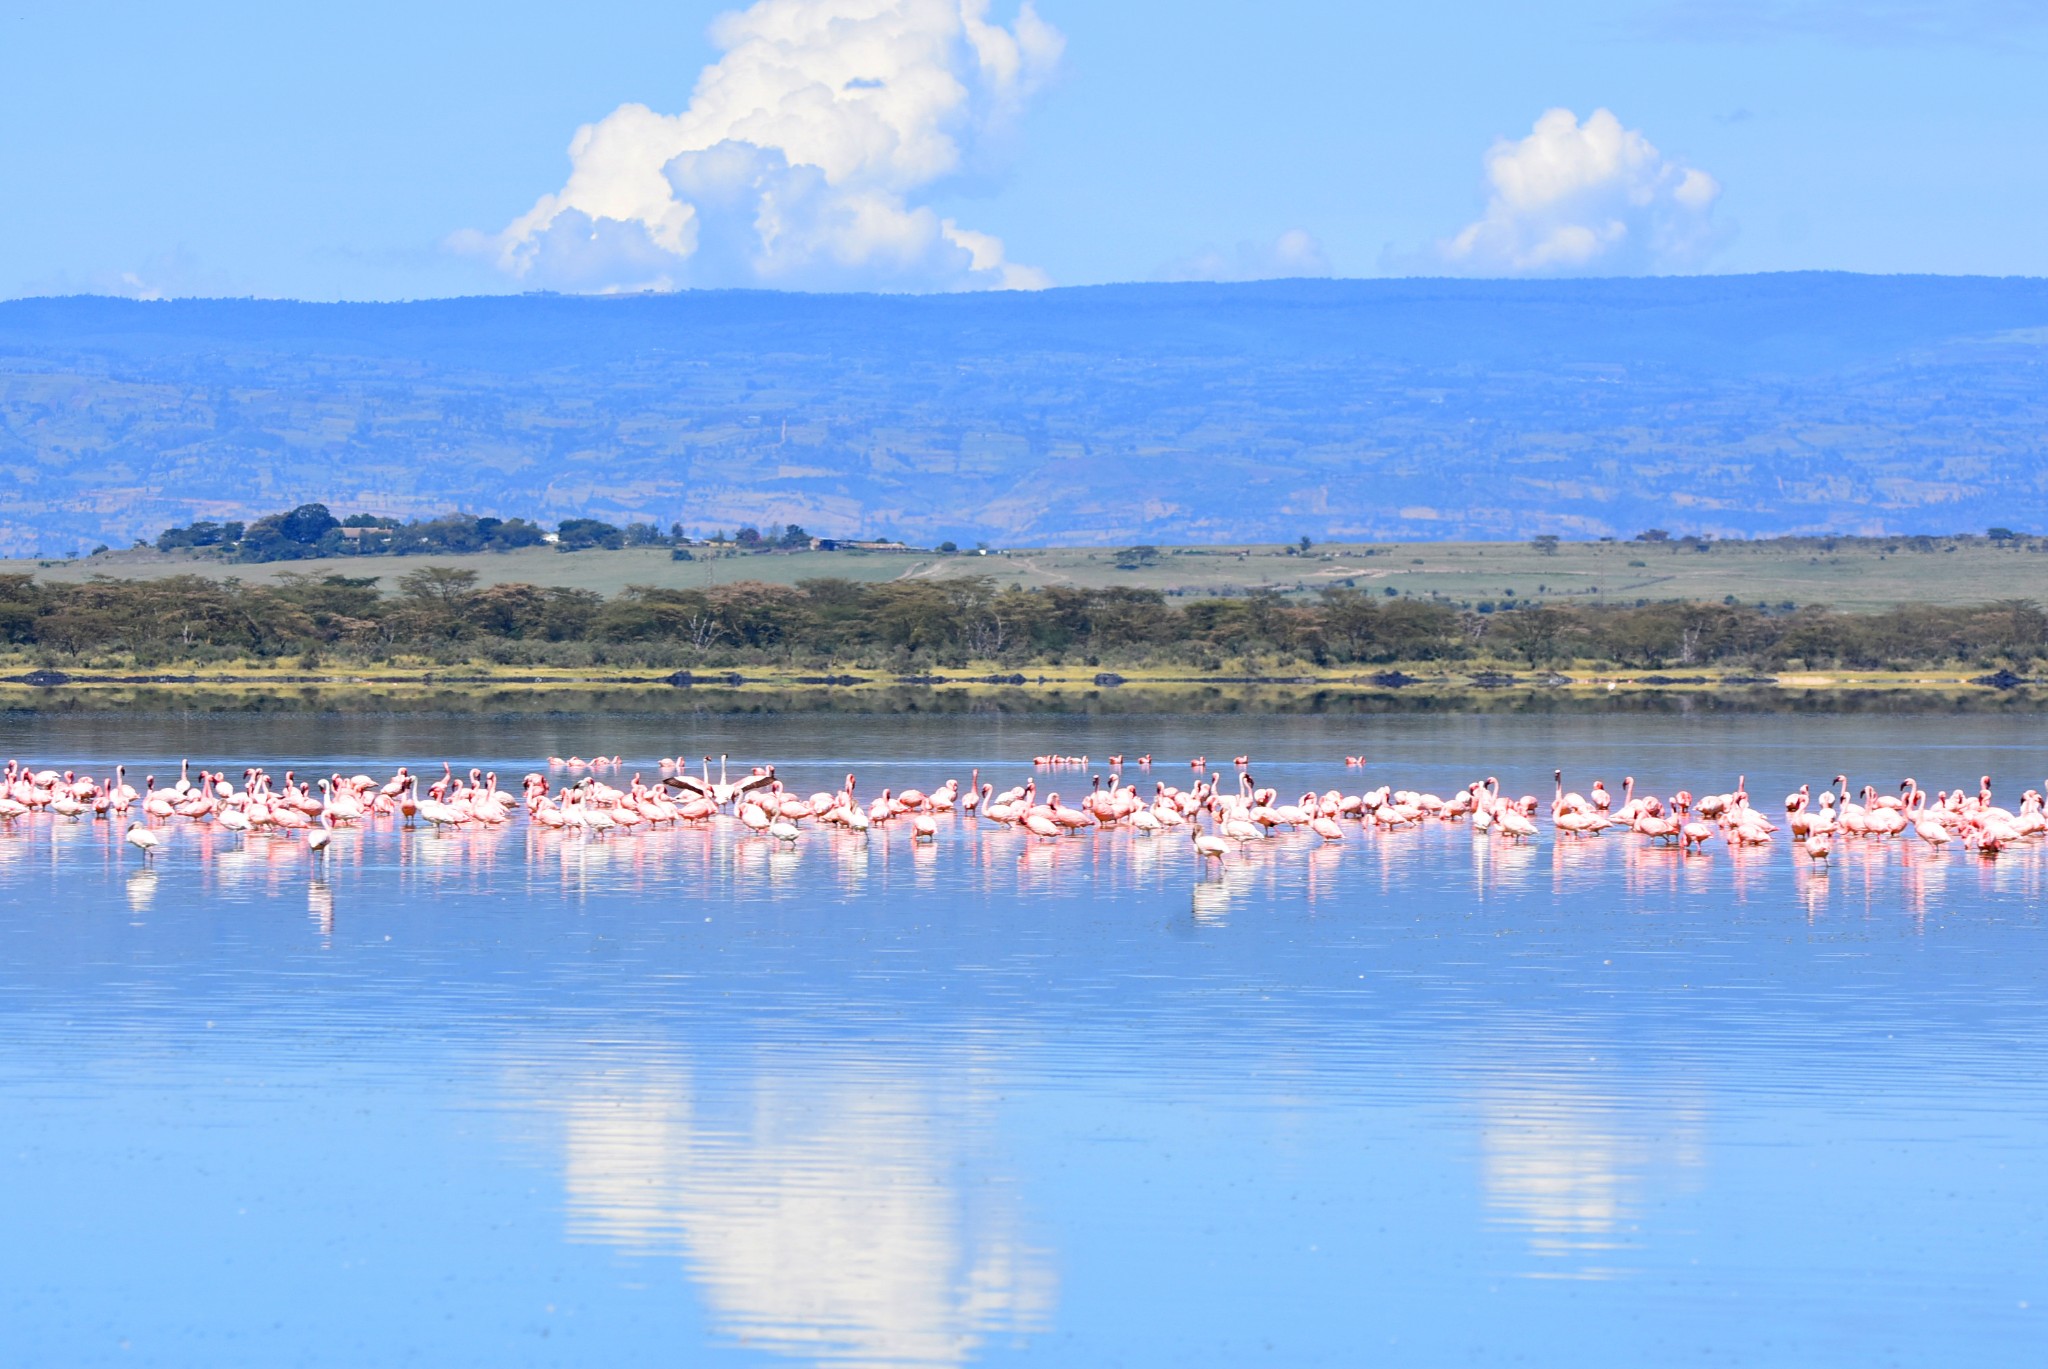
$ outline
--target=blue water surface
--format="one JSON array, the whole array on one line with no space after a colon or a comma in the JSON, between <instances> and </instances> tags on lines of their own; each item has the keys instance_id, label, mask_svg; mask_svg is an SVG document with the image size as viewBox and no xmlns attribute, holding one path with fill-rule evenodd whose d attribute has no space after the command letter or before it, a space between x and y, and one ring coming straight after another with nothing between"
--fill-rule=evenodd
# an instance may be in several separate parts
<instances>
[{"instance_id":1,"label":"blue water surface","mask_svg":"<svg viewBox=\"0 0 2048 1369\"><path fill-rule=\"evenodd\" d=\"M2048 1060L2041 844L1992 859L1904 842L1844 844L1826 871L1779 845L1689 858L1624 837L1513 846L1447 823L1389 835L1282 836L1205 870L1183 840L1105 833L1052 843L950 818L934 844L810 831L786 849L733 824L591 840L526 828L445 833L380 825L341 834L323 866L299 842L175 827L149 865L108 824L35 817L0 831L0 1359L11 1365L1089 1364L2038 1365L2048 1353ZM2048 770L2039 719L2007 717L1015 718L16 718L0 724L0 748L39 764L174 775L178 759L319 773L482 765L513 781L548 755L620 753L651 780L661 754L771 761L799 793L859 774L862 794L981 771L1004 788L1045 751L1090 754L1086 769L1036 773L1071 801L1112 752L1155 754L1150 781L1187 782L1186 757L1242 754L1283 794L1386 783L1442 791L1494 774L1515 794L1632 775L1657 793L1748 786L1768 811L1801 782L1968 784L1989 772L2010 804Z\"/></svg>"}]
</instances>

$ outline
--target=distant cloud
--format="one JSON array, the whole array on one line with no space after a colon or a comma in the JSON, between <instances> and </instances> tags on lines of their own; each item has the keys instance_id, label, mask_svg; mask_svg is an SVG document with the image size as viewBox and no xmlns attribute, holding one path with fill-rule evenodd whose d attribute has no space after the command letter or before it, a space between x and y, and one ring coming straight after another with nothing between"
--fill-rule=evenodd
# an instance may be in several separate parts
<instances>
[{"instance_id":1,"label":"distant cloud","mask_svg":"<svg viewBox=\"0 0 2048 1369\"><path fill-rule=\"evenodd\" d=\"M1663 155L1641 132L1627 129L1608 109L1597 109L1581 123L1571 110L1559 108L1544 112L1527 138L1497 141L1484 158L1491 195L1483 216L1437 246L1438 265L1463 273L1486 275L1553 275L1681 270L1698 265L1724 238L1711 216L1722 189L1713 176Z\"/></svg>"},{"instance_id":2,"label":"distant cloud","mask_svg":"<svg viewBox=\"0 0 2048 1369\"><path fill-rule=\"evenodd\" d=\"M1239 242L1232 252L1210 249L1164 266L1155 278L1170 281L1243 281L1330 276L1334 271L1320 243L1307 231L1297 228L1286 231L1272 242Z\"/></svg>"},{"instance_id":3,"label":"distant cloud","mask_svg":"<svg viewBox=\"0 0 2048 1369\"><path fill-rule=\"evenodd\" d=\"M247 284L202 262L191 250L181 245L138 261L127 267L81 273L63 272L26 282L25 295L94 294L148 301L187 297L224 297L250 294Z\"/></svg>"},{"instance_id":4,"label":"distant cloud","mask_svg":"<svg viewBox=\"0 0 2048 1369\"><path fill-rule=\"evenodd\" d=\"M1655 36L1743 42L1784 35L1817 35L1862 45L1932 42L1993 42L2048 26L2048 5L2039 0L1668 0L1652 9L1646 27Z\"/></svg>"},{"instance_id":5,"label":"distant cloud","mask_svg":"<svg viewBox=\"0 0 2048 1369\"><path fill-rule=\"evenodd\" d=\"M968 169L1055 70L1065 41L1026 0L1011 26L989 23L986 0L764 0L716 20L711 34L724 55L700 74L688 108L674 116L629 103L574 135L568 182L497 234L459 233L451 242L528 285L583 291L665 289L694 285L931 290L1043 287L1043 273L1008 260L1003 242L943 217L913 197Z\"/></svg>"}]
</instances>

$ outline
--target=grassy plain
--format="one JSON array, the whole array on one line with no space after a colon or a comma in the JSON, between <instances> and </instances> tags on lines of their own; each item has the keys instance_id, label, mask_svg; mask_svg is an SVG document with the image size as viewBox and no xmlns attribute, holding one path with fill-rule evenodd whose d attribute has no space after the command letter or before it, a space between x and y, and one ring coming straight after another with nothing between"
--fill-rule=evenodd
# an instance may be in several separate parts
<instances>
[{"instance_id":1,"label":"grassy plain","mask_svg":"<svg viewBox=\"0 0 2048 1369\"><path fill-rule=\"evenodd\" d=\"M2048 541L2032 538L1999 545L1979 538L1836 541L1726 541L1707 543L1565 542L1549 553L1527 543L1411 543L1315 546L1307 552L1276 545L1160 547L1148 558L1100 548L1021 548L956 556L851 552L719 555L699 550L692 561L673 561L665 548L563 554L549 549L448 557L377 557L252 564L134 550L63 561L0 561L0 572L28 572L48 581L77 581L96 575L143 578L192 573L259 583L289 574L375 576L389 593L403 574L430 563L475 570L482 584L521 582L615 593L631 583L687 589L751 579L784 585L815 576L869 581L989 575L1003 585L1150 588L1193 597L1270 590L1296 595L1338 585L1467 603L1565 599L1579 602L1710 601L1827 606L1865 612L1904 603L1963 604L2048 596Z\"/></svg>"}]
</instances>

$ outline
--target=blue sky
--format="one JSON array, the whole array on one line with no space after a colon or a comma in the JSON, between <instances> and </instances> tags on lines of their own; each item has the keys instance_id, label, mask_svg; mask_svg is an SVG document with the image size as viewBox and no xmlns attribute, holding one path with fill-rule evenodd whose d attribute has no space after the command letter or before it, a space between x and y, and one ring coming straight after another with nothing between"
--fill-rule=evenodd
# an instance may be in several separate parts
<instances>
[{"instance_id":1,"label":"blue sky","mask_svg":"<svg viewBox=\"0 0 2048 1369\"><path fill-rule=\"evenodd\" d=\"M145 5L88 0L31 7L16 2L0 47L0 296L77 291L378 299L539 288L624 289L702 284L928 289L1282 274L1538 274L1825 269L2048 275L2048 105L2038 97L2048 44L2048 0L1589 0L1585 3L1420 5L1041 0L1025 15L1014 1L774 0L719 22L735 6L689 3L425 3ZM596 130L580 162L568 150L582 126Z\"/></svg>"}]
</instances>

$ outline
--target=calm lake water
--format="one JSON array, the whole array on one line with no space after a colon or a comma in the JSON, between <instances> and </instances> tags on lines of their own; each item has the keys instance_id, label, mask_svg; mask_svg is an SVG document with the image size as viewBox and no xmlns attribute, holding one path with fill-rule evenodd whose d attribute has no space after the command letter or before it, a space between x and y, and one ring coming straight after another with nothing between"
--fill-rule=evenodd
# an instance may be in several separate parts
<instances>
[{"instance_id":1,"label":"calm lake water","mask_svg":"<svg viewBox=\"0 0 2048 1369\"><path fill-rule=\"evenodd\" d=\"M529 831L343 833L319 876L301 844L174 829L151 869L101 824L35 819L0 833L0 1359L11 1365L1059 1364L2040 1365L2048 1355L2048 852L2039 843L1991 861L1902 842L1846 846L1825 874L1778 847L1685 859L1626 837L1512 848L1449 825L1387 836L1283 837L1206 872L1183 841L1103 834L1049 845L961 819L931 847L810 831L790 850L721 826L593 841ZM860 773L862 794L981 769L999 788L1023 780L1035 752L1155 753L1154 776L1185 784L1187 756L1245 753L1282 794L1383 781L1440 791L1495 773L1517 794L1633 774L1656 793L1749 786L1768 810L1801 782L1971 784L1988 771L2012 806L2048 772L2041 718L988 718L16 718L0 723L0 750L40 763L176 773L176 760L386 773L400 761L527 771L548 754L620 752L651 778L663 753L772 762L799 793Z\"/></svg>"}]
</instances>

